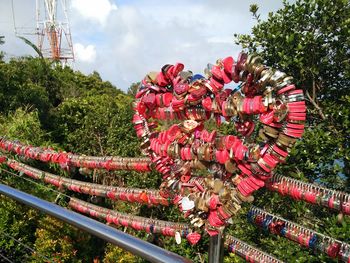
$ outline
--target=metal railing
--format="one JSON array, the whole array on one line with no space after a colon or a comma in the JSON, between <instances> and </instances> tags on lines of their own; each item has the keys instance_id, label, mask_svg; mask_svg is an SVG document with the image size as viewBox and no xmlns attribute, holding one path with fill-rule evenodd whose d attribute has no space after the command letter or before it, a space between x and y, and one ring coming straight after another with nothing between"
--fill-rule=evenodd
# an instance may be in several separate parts
<instances>
[{"instance_id":1,"label":"metal railing","mask_svg":"<svg viewBox=\"0 0 350 263\"><path fill-rule=\"evenodd\" d=\"M139 256L149 261L154 262L174 263L177 262L193 262L190 260L182 257L172 252L163 249L159 247L125 233L82 215L66 209L59 206L26 193L20 191L6 185L0 184L0 193L17 201L36 209L87 232L130 252L135 255Z\"/></svg>"}]
</instances>

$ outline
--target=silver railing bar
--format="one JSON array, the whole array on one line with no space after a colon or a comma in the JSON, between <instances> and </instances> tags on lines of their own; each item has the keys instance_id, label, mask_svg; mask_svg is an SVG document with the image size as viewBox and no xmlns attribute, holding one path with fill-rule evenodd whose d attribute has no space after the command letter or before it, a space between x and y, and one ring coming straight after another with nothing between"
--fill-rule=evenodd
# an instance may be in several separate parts
<instances>
[{"instance_id":1,"label":"silver railing bar","mask_svg":"<svg viewBox=\"0 0 350 263\"><path fill-rule=\"evenodd\" d=\"M17 201L24 204L41 211L58 219L96 236L119 247L128 251L149 261L154 262L174 263L177 262L193 262L188 259L182 257L172 252L166 250L130 235L121 231L108 226L97 221L64 208L26 193L20 191L0 183L0 193Z\"/></svg>"}]
</instances>

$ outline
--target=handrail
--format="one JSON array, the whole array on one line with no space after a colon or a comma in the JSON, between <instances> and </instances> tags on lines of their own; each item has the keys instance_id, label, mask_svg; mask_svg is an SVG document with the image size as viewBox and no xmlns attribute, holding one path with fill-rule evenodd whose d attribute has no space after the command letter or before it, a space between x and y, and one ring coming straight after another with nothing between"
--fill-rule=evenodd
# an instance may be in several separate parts
<instances>
[{"instance_id":1,"label":"handrail","mask_svg":"<svg viewBox=\"0 0 350 263\"><path fill-rule=\"evenodd\" d=\"M51 203L15 189L6 185L0 184L0 193L24 204L48 214L54 217L100 238L132 253L152 262L162 262L166 263L185 262L191 262L190 260L156 246L140 239L134 237L128 234L108 226L97 221L69 210L63 208Z\"/></svg>"}]
</instances>

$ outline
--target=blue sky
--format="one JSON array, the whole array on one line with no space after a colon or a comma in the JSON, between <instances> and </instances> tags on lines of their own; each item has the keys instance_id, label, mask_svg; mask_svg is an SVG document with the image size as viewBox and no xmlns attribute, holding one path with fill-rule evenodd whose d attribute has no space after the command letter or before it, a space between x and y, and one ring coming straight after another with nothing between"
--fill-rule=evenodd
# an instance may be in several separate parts
<instances>
[{"instance_id":1,"label":"blue sky","mask_svg":"<svg viewBox=\"0 0 350 263\"><path fill-rule=\"evenodd\" d=\"M120 89L125 90L134 82L139 81L149 71L159 70L162 65L183 62L186 68L196 73L202 73L207 63L213 63L219 58L230 56L236 58L240 50L240 46L235 46L233 39L234 33L249 33L255 21L249 12L249 5L255 3L259 4L261 17L265 19L270 11L275 11L282 6L282 1L269 0L261 1L214 0L172 1L150 0L69 0L69 16L76 58L73 68L88 74L95 70L99 72L102 78L111 82ZM32 50L14 36L11 0L1 0L0 9L0 35L4 35L6 43L1 49L6 52L8 57L20 55L33 54ZM13 0L17 27L35 28L35 0Z\"/></svg>"}]
</instances>

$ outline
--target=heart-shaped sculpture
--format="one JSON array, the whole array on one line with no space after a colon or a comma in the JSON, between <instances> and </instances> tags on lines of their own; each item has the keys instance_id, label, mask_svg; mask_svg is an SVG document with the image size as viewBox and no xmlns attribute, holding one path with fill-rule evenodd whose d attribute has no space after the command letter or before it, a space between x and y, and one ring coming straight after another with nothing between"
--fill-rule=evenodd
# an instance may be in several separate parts
<instances>
[{"instance_id":1,"label":"heart-shaped sculpture","mask_svg":"<svg viewBox=\"0 0 350 263\"><path fill-rule=\"evenodd\" d=\"M138 137L142 139L141 149L151 158L156 170L163 174L163 182L160 187L163 197L172 198L190 220L195 227L204 227L211 235L225 226L241 207L241 203L252 200L251 194L265 185L265 181L269 179L277 165L284 162L296 140L302 136L306 114L306 109L303 91L296 88L291 77L282 72L268 67L262 64L262 59L258 56L241 53L236 63L231 56L217 61L216 65L209 64L205 71L206 77L184 70L184 64L166 65L157 73L150 73L142 80L136 97L133 121ZM223 121L235 122L236 135L220 135L217 131L206 128L205 121L215 120L217 126ZM234 89L224 89L224 86L232 81L238 83ZM173 123L170 127L158 120Z\"/></svg>"}]
</instances>

